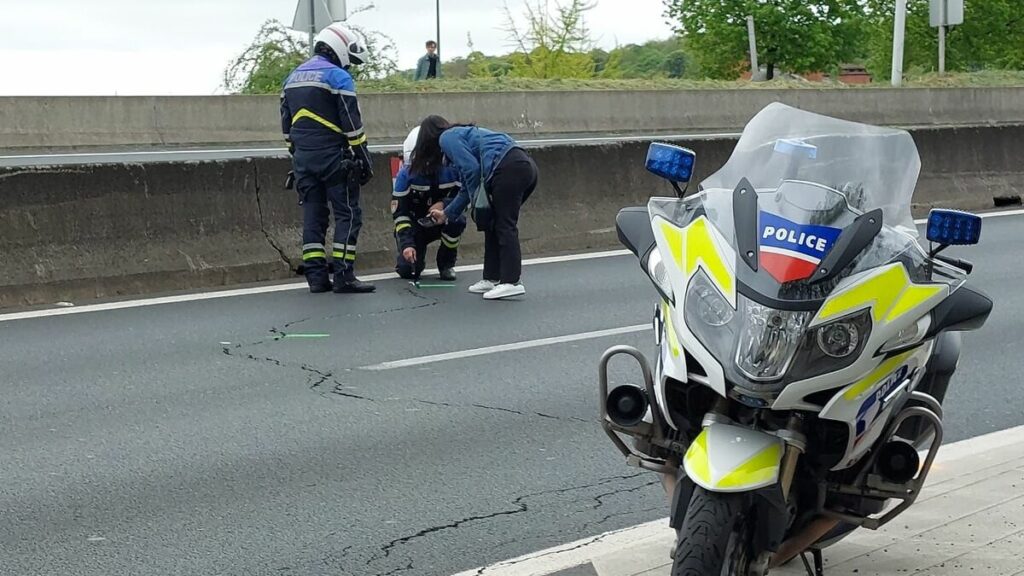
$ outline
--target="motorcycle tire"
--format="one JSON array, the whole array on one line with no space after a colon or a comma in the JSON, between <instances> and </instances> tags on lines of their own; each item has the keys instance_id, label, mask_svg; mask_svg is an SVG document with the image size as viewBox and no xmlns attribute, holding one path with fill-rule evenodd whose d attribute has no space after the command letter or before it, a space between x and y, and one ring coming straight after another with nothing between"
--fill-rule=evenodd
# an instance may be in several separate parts
<instances>
[{"instance_id":1,"label":"motorcycle tire","mask_svg":"<svg viewBox=\"0 0 1024 576\"><path fill-rule=\"evenodd\" d=\"M746 508L747 499L743 495L712 493L697 486L692 495L679 536L673 560L672 576L746 576L746 564L751 557L749 548L751 528Z\"/></svg>"}]
</instances>

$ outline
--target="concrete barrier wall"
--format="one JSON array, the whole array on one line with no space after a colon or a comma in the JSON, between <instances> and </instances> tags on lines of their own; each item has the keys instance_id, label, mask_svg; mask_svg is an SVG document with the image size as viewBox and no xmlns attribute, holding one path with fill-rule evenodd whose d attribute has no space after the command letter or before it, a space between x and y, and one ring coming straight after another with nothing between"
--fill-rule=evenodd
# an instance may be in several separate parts
<instances>
[{"instance_id":1,"label":"concrete barrier wall","mask_svg":"<svg viewBox=\"0 0 1024 576\"><path fill-rule=\"evenodd\" d=\"M284 159L139 165L100 165L0 170L0 308L243 283L294 277L299 262L301 217L295 194L281 186L289 165ZM523 209L521 235L526 255L616 247L614 216L622 206L645 204L650 195L672 196L671 187L643 171L647 144L633 143L596 146L558 146L531 150L541 170L541 186ZM1024 126L1012 127L920 130L913 133L922 154L923 172L915 199L918 215L933 205L974 209L991 207L991 196L1024 193ZM364 223L358 266L362 271L391 269L394 259L387 157L376 157L378 176L363 193ZM722 166L736 142L729 139L707 139L690 144L698 153L698 179ZM482 236L471 229L463 241L461 262L480 261Z\"/></svg>"},{"instance_id":2,"label":"concrete barrier wall","mask_svg":"<svg viewBox=\"0 0 1024 576\"><path fill-rule=\"evenodd\" d=\"M392 142L400 140L425 116L434 113L499 129L524 138L560 134L650 134L737 131L759 110L774 100L851 120L875 124L911 127L1022 124L1024 120L1024 88L913 89L747 90L616 91L399 94L366 94L361 101L371 141ZM0 149L65 149L112 146L181 146L240 144L281 144L277 96L213 96L197 97L0 97Z\"/></svg>"}]
</instances>

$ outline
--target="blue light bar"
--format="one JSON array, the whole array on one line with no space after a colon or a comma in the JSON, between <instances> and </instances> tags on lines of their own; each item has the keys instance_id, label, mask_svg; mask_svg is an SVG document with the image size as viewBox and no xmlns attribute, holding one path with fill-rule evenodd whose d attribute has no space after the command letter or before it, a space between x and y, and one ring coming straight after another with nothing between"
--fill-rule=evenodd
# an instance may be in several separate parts
<instances>
[{"instance_id":1,"label":"blue light bar","mask_svg":"<svg viewBox=\"0 0 1024 576\"><path fill-rule=\"evenodd\" d=\"M956 210L932 209L929 215L927 227L927 237L929 241L944 245L970 245L977 244L980 240L982 221L981 217L970 213Z\"/></svg>"},{"instance_id":2,"label":"blue light bar","mask_svg":"<svg viewBox=\"0 0 1024 576\"><path fill-rule=\"evenodd\" d=\"M696 155L694 151L674 145L659 143L652 143L649 148L646 164L646 169L652 173L671 182L682 183L689 182L693 176Z\"/></svg>"}]
</instances>

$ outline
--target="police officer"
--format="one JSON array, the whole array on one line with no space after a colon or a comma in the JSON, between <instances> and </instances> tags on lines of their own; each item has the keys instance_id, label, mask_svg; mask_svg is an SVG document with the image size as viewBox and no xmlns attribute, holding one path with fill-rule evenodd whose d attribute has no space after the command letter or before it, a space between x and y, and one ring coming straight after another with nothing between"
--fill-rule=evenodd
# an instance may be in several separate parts
<instances>
[{"instance_id":1,"label":"police officer","mask_svg":"<svg viewBox=\"0 0 1024 576\"><path fill-rule=\"evenodd\" d=\"M456 277L454 271L459 243L467 223L463 216L450 220L443 226L434 224L427 216L432 208L443 209L458 193L460 186L458 172L451 166L442 166L433 174L410 174L411 155L416 143L419 131L418 126L410 133L403 146L404 162L396 177L391 206L395 225L395 236L398 249L396 272L404 279L418 280L425 267L426 249L430 243L440 240L441 244L437 252L437 262L440 280L454 281ZM427 226L420 222L425 219Z\"/></svg>"},{"instance_id":2,"label":"police officer","mask_svg":"<svg viewBox=\"0 0 1024 576\"><path fill-rule=\"evenodd\" d=\"M339 23L333 23L315 37L314 56L294 70L286 80L281 100L282 129L289 143L297 190L304 208L303 251L304 272L311 292L360 293L374 292L375 287L356 278L354 271L362 214L359 200L360 190L373 176L371 162L350 66L364 64L369 56L364 39L358 33ZM333 209L335 222L332 255L334 267L334 281L332 286L327 259L326 235L330 213L328 202Z\"/></svg>"}]
</instances>

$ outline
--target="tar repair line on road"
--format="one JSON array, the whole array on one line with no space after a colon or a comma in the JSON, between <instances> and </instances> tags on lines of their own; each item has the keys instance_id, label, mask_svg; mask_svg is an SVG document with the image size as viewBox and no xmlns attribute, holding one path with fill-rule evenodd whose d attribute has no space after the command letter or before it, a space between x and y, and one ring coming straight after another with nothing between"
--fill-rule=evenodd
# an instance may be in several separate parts
<instances>
[{"instance_id":1,"label":"tar repair line on road","mask_svg":"<svg viewBox=\"0 0 1024 576\"><path fill-rule=\"evenodd\" d=\"M461 572L454 576L542 576L579 567L598 557L606 558L634 547L656 545L663 548L666 560L671 544L671 529L666 518L614 531L608 532L487 566ZM936 466L982 452L994 450L1019 443L1024 435L1024 425L941 446L936 461Z\"/></svg>"},{"instance_id":2,"label":"tar repair line on road","mask_svg":"<svg viewBox=\"0 0 1024 576\"><path fill-rule=\"evenodd\" d=\"M521 350L558 344L594 339L611 336L635 333L652 329L651 323L632 326L538 339L445 353L386 362L360 367L359 370L378 371L384 371L428 364L510 351Z\"/></svg>"},{"instance_id":3,"label":"tar repair line on road","mask_svg":"<svg viewBox=\"0 0 1024 576\"><path fill-rule=\"evenodd\" d=\"M59 307L12 313L0 314L0 322L103 311L116 310L195 301L282 292L307 288L305 282L291 282L287 283L239 289L192 293L171 296L121 301L75 307ZM575 254L560 256L534 258L523 261L524 266L558 263L628 255L629 250L620 250ZM983 218L1024 215L1024 208L1014 210L984 213L979 215ZM398 278L393 272L363 277L363 279L371 282ZM482 271L482 264L455 268L457 272ZM437 270L424 270L425 274L436 274ZM919 219L914 222L920 224L926 223L927 219Z\"/></svg>"}]
</instances>

